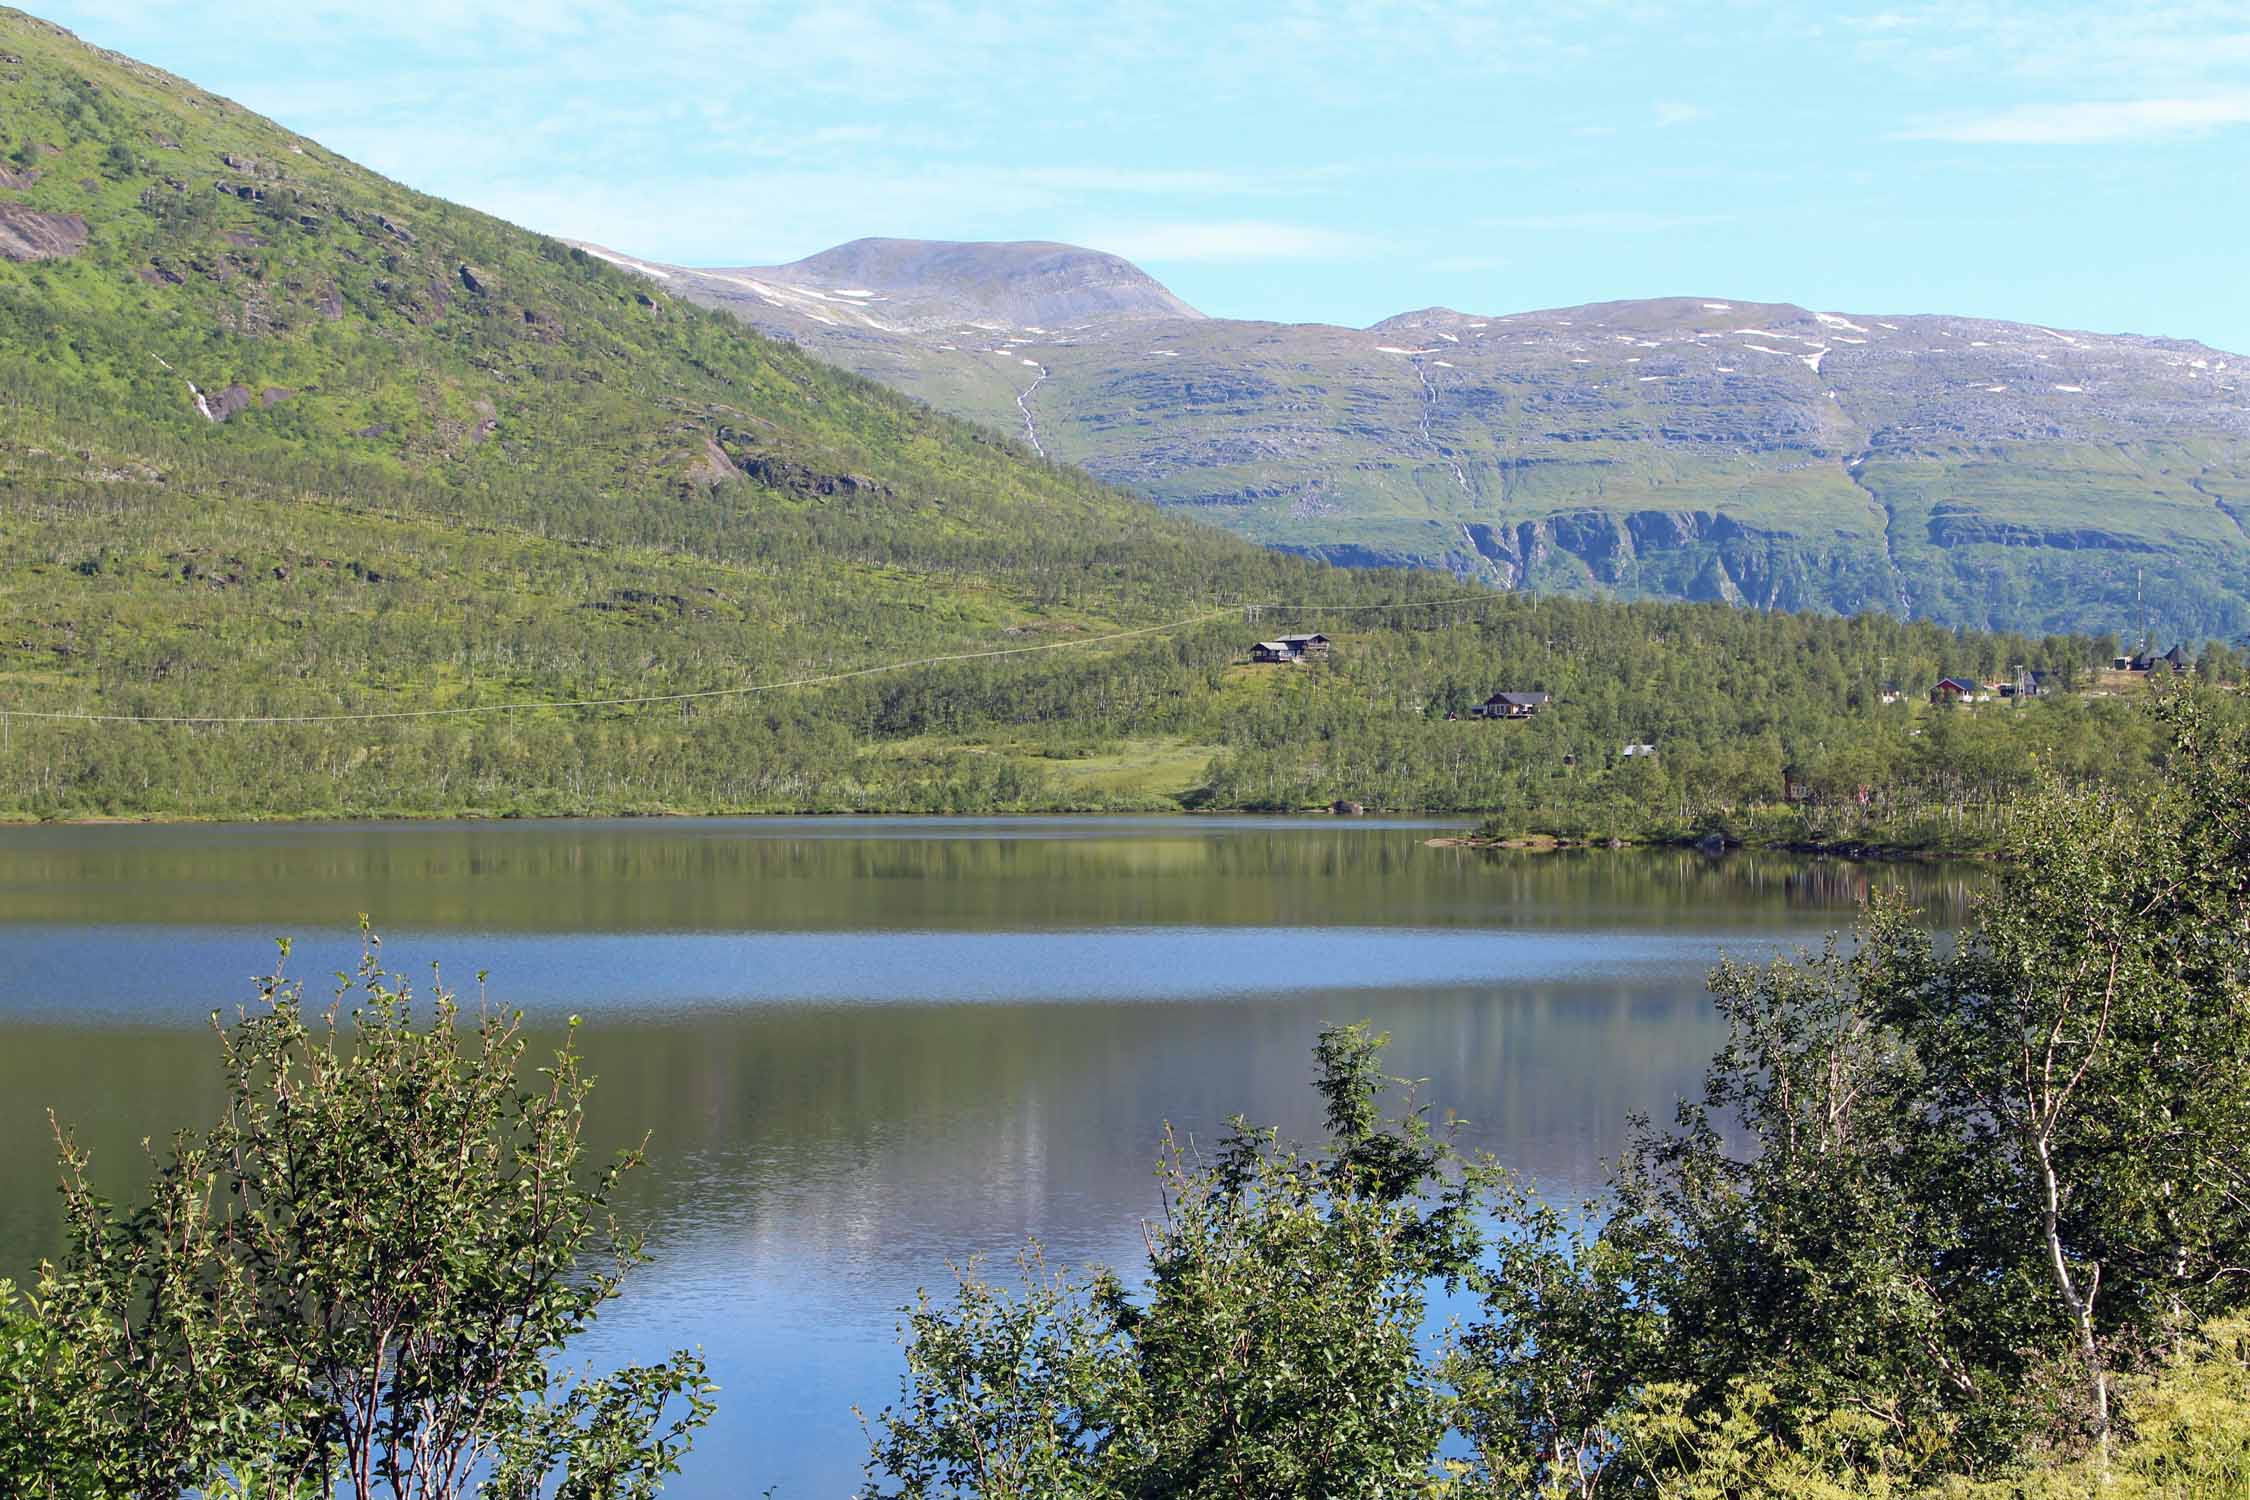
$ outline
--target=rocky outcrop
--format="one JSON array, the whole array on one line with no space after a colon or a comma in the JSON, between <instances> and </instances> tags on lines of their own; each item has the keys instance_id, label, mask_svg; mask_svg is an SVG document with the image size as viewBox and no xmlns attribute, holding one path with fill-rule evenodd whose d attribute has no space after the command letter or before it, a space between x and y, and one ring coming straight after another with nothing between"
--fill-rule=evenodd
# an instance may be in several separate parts
<instances>
[{"instance_id":1,"label":"rocky outcrop","mask_svg":"<svg viewBox=\"0 0 2250 1500\"><path fill-rule=\"evenodd\" d=\"M1651 554L1677 554L1729 545L1758 548L1791 542L1790 534L1752 529L1726 514L1707 511L1613 511L1586 509L1560 512L1510 526L1466 522L1461 530L1478 557L1500 569L1511 587L1552 556L1573 557L1604 581L1619 581L1628 563L1647 561Z\"/></svg>"},{"instance_id":2,"label":"rocky outcrop","mask_svg":"<svg viewBox=\"0 0 2250 1500\"><path fill-rule=\"evenodd\" d=\"M739 477L741 473L726 453L714 439L707 437L703 440L701 456L687 470L686 477L690 483L705 487L714 486Z\"/></svg>"},{"instance_id":3,"label":"rocky outcrop","mask_svg":"<svg viewBox=\"0 0 2250 1500\"><path fill-rule=\"evenodd\" d=\"M799 463L761 455L752 455L742 459L737 467L743 475L770 488L806 497L869 496L889 496L892 492L890 487L865 475L825 473Z\"/></svg>"},{"instance_id":4,"label":"rocky outcrop","mask_svg":"<svg viewBox=\"0 0 2250 1500\"><path fill-rule=\"evenodd\" d=\"M695 605L682 595L631 588L614 589L605 599L590 601L583 607L599 612L641 615L666 614L677 617L693 614L708 618L713 612L707 607Z\"/></svg>"},{"instance_id":5,"label":"rocky outcrop","mask_svg":"<svg viewBox=\"0 0 2250 1500\"><path fill-rule=\"evenodd\" d=\"M0 257L14 262L30 262L68 258L81 252L89 241L89 227L80 215L42 212L16 203L0 202Z\"/></svg>"},{"instance_id":6,"label":"rocky outcrop","mask_svg":"<svg viewBox=\"0 0 2250 1500\"><path fill-rule=\"evenodd\" d=\"M1932 514L1925 529L1932 545L1948 549L1977 545L2050 548L2066 551L2101 550L2148 554L2159 550L2147 540L2092 527L2048 528L2002 520L1940 506Z\"/></svg>"},{"instance_id":7,"label":"rocky outcrop","mask_svg":"<svg viewBox=\"0 0 2250 1500\"><path fill-rule=\"evenodd\" d=\"M1342 567L1359 568L1390 568L1428 566L1427 560L1407 553L1352 543L1308 544L1277 543L1276 550Z\"/></svg>"}]
</instances>

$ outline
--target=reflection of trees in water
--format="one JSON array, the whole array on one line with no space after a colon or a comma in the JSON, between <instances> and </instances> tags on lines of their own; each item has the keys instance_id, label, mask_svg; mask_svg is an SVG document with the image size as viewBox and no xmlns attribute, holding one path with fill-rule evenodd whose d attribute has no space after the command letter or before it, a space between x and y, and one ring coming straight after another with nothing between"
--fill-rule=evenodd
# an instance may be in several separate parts
<instances>
[{"instance_id":1,"label":"reflection of trees in water","mask_svg":"<svg viewBox=\"0 0 2250 1500\"><path fill-rule=\"evenodd\" d=\"M1740 853L1713 860L1681 853L1678 858L1696 860L1713 867L1738 890L1778 889L1789 906L1844 912L1866 904L1877 892L1895 892L1945 926L1966 914L1973 896L1988 884L1987 872L1968 865L1907 862L1857 862L1823 858L1808 859L1784 858L1764 854Z\"/></svg>"},{"instance_id":2,"label":"reflection of trees in water","mask_svg":"<svg viewBox=\"0 0 2250 1500\"><path fill-rule=\"evenodd\" d=\"M1251 829L1180 822L1151 825L1091 820L1073 825L1000 825L984 835L954 825L935 837L841 824L803 832L750 823L312 828L267 830L123 829L31 831L0 846L0 879L17 920L182 922L347 927L365 910L387 930L594 931L911 928L1024 930L1047 926L1193 924L1664 925L1662 917L1693 908L1698 926L1756 920L1760 911L1852 907L1875 887L1901 888L1941 920L1951 920L1984 877L1964 867L1851 863L1754 852L1711 859L1686 851L1516 852L1426 848L1427 830L1356 827Z\"/></svg>"},{"instance_id":3,"label":"reflection of trees in water","mask_svg":"<svg viewBox=\"0 0 2250 1500\"><path fill-rule=\"evenodd\" d=\"M1564 911L1618 913L1693 912L1699 925L1721 925L1782 909L1834 911L1839 925L1848 925L1851 913L1878 891L1898 891L1940 925L1953 925L1989 877L1974 865L1909 862L1860 862L1743 850L1714 858L1684 849L1610 851L1456 851L1479 864L1489 880L1504 883L1513 904Z\"/></svg>"},{"instance_id":4,"label":"reflection of trees in water","mask_svg":"<svg viewBox=\"0 0 2250 1500\"><path fill-rule=\"evenodd\" d=\"M161 1145L182 1126L209 1127L223 1103L218 1046L208 1032L37 1024L0 1025L0 1275L23 1283L40 1258L61 1253L61 1209L49 1108L92 1154L92 1180L98 1190L117 1198L144 1189L152 1170L140 1143L145 1137Z\"/></svg>"}]
</instances>

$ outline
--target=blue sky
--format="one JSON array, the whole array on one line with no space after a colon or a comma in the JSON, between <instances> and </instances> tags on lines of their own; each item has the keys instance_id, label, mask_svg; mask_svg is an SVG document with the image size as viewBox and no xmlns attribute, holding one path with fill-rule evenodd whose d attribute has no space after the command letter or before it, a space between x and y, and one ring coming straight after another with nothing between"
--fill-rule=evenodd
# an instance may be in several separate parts
<instances>
[{"instance_id":1,"label":"blue sky","mask_svg":"<svg viewBox=\"0 0 2250 1500\"><path fill-rule=\"evenodd\" d=\"M2187 337L2250 352L2250 0L2030 4L1472 3L1133 4L1102 11L1058 3L674 4L666 0L532 0L497 8L429 0L231 0L225 5L33 0L34 9L96 41L189 76L398 179L537 228L676 263L744 265L791 259L857 236L1065 239L1127 254L1209 313L1358 324L1434 303L1487 313L1665 293L1771 300L1866 313L1946 312Z\"/></svg>"}]
</instances>

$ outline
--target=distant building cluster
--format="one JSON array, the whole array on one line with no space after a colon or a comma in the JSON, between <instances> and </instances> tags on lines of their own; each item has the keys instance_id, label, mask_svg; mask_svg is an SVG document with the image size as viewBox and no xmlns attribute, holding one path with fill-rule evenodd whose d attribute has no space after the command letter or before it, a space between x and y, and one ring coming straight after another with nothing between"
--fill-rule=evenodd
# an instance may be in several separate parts
<instances>
[{"instance_id":1,"label":"distant building cluster","mask_svg":"<svg viewBox=\"0 0 2250 1500\"><path fill-rule=\"evenodd\" d=\"M2043 669L2021 672L2013 679L1980 682L1972 675L1942 677L1929 692L1929 703L1941 706L1957 704L2013 700L2046 696L2053 687L2052 675ZM1900 701L1900 695L1885 693L1885 703Z\"/></svg>"},{"instance_id":2,"label":"distant building cluster","mask_svg":"<svg viewBox=\"0 0 2250 1500\"><path fill-rule=\"evenodd\" d=\"M2131 656L2120 656L2113 659L2112 670L2149 674L2161 666L2168 667L2175 672L2186 672L2193 667L2182 645L2176 643L2169 651L2160 655L2152 655L2145 651Z\"/></svg>"}]
</instances>

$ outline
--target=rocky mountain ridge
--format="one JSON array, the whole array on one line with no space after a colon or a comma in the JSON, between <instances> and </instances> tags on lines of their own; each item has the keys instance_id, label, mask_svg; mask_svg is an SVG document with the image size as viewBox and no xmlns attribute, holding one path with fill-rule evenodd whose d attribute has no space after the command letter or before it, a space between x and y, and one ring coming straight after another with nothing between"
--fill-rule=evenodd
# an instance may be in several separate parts
<instances>
[{"instance_id":1,"label":"rocky mountain ridge","mask_svg":"<svg viewBox=\"0 0 2250 1500\"><path fill-rule=\"evenodd\" d=\"M697 272L600 252L815 353L1250 538L1339 562L1439 567L1513 588L1718 599L1766 607L1891 611L1950 623L2048 629L2124 628L2155 597L2168 629L2235 636L2250 623L2250 359L2185 340L2100 334L1969 317L1846 313L1735 299L1674 297L1485 316L1433 306L1358 329L1165 314L1170 294L1117 258L1061 247L864 241L765 272ZM1083 295L1061 317L1036 300L1056 266L1094 266L1133 293L1115 314Z\"/></svg>"}]
</instances>

